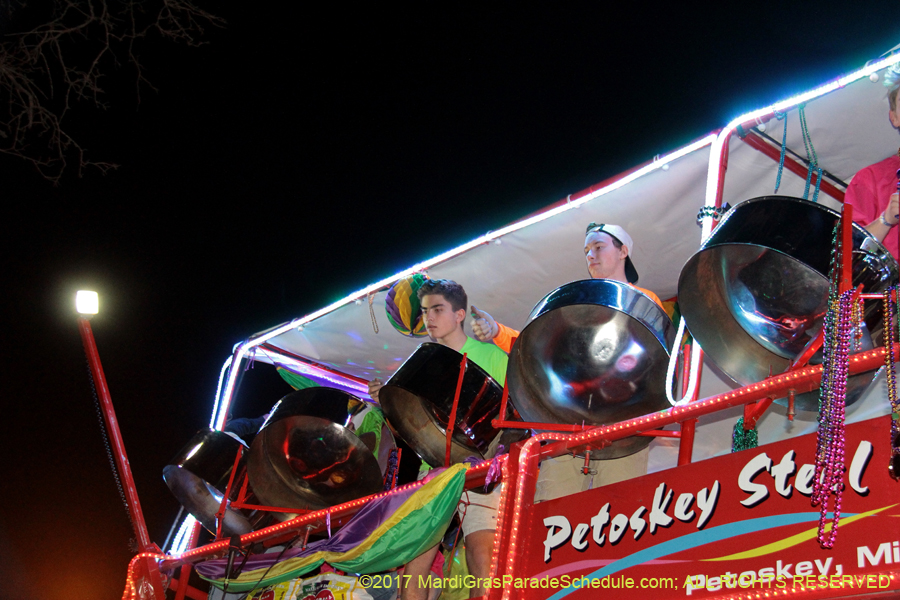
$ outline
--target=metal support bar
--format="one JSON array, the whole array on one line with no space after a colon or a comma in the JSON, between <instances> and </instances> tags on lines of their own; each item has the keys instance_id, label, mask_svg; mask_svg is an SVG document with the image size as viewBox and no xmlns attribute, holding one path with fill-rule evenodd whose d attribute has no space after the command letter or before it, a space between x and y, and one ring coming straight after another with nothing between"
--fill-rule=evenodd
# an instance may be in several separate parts
<instances>
[{"instance_id":1,"label":"metal support bar","mask_svg":"<svg viewBox=\"0 0 900 600\"><path fill-rule=\"evenodd\" d=\"M840 234L841 256L839 292L842 294L852 288L852 251L853 247L852 243L853 205L844 205L841 220Z\"/></svg>"},{"instance_id":2,"label":"metal support bar","mask_svg":"<svg viewBox=\"0 0 900 600\"><path fill-rule=\"evenodd\" d=\"M520 429L536 429L548 431L573 432L583 431L591 428L591 425L581 425L549 423L517 421L510 421L494 419L492 422L493 427L499 429L505 428Z\"/></svg>"},{"instance_id":3,"label":"metal support bar","mask_svg":"<svg viewBox=\"0 0 900 600\"><path fill-rule=\"evenodd\" d=\"M467 354L464 353L460 362L459 372L457 384L446 431L446 440L445 467L449 467L451 463L452 438L456 425L456 419L460 395L467 364Z\"/></svg>"},{"instance_id":4,"label":"metal support bar","mask_svg":"<svg viewBox=\"0 0 900 600\"><path fill-rule=\"evenodd\" d=\"M221 539L224 522L229 498L231 494L235 476L238 470L240 461L242 457L242 447L238 448L227 486L218 510L215 514L216 522L216 539Z\"/></svg>"},{"instance_id":5,"label":"metal support bar","mask_svg":"<svg viewBox=\"0 0 900 600\"><path fill-rule=\"evenodd\" d=\"M743 427L746 432L754 428L759 420L770 406L774 400L770 397L760 400L753 404L744 404L744 414Z\"/></svg>"},{"instance_id":6,"label":"metal support bar","mask_svg":"<svg viewBox=\"0 0 900 600\"><path fill-rule=\"evenodd\" d=\"M645 431L635 434L636 436L645 437L653 437L676 438L682 438L682 432L677 430L653 430L651 431Z\"/></svg>"},{"instance_id":7,"label":"metal support bar","mask_svg":"<svg viewBox=\"0 0 900 600\"><path fill-rule=\"evenodd\" d=\"M791 363L786 371L787 372L793 371L799 368L805 367L809 361L822 346L824 341L824 333L825 329L823 326L814 338L806 346L800 356L799 356Z\"/></svg>"},{"instance_id":8,"label":"metal support bar","mask_svg":"<svg viewBox=\"0 0 900 600\"><path fill-rule=\"evenodd\" d=\"M186 563L181 567L179 578L172 581L172 585L176 590L175 600L184 600L185 594L193 599L197 599L196 593L203 593L193 588L189 584L189 579L192 568L192 564ZM188 548L190 549L195 548L199 540L200 528L200 522L194 522L189 539ZM209 596L205 594L201 596L201 600Z\"/></svg>"},{"instance_id":9,"label":"metal support bar","mask_svg":"<svg viewBox=\"0 0 900 600\"><path fill-rule=\"evenodd\" d=\"M502 391L501 402L499 412L496 420L492 420L492 424L495 422L501 422L505 420L506 415L507 411L509 390L508 387L508 380L504 380L503 393ZM495 425L494 425L495 428L501 428Z\"/></svg>"},{"instance_id":10,"label":"metal support bar","mask_svg":"<svg viewBox=\"0 0 900 600\"><path fill-rule=\"evenodd\" d=\"M677 465L682 466L692 463L692 455L694 438L698 419L690 419L681 424L679 451Z\"/></svg>"},{"instance_id":11,"label":"metal support bar","mask_svg":"<svg viewBox=\"0 0 900 600\"><path fill-rule=\"evenodd\" d=\"M697 419L690 419L680 424L680 435L679 452L677 462L679 466L692 463L693 446L696 428ZM686 396L689 385L690 373L692 365L692 358L693 344L685 344L682 352L683 356L682 387L682 396ZM697 381L690 402L696 402L699 396L700 385L702 373L703 361L702 348L697 358L700 362L697 374Z\"/></svg>"},{"instance_id":12,"label":"metal support bar","mask_svg":"<svg viewBox=\"0 0 900 600\"><path fill-rule=\"evenodd\" d=\"M89 320L83 317L78 317L79 330L100 403L109 438L113 448L116 463L128 503L128 509L140 549L145 552L159 551L150 540L137 492L109 391Z\"/></svg>"}]
</instances>

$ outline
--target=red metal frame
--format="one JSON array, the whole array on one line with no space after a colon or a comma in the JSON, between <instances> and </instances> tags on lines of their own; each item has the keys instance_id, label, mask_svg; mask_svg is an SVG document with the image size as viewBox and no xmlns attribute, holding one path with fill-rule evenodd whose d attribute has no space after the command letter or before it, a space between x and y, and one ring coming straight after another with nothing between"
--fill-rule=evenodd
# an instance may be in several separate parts
<instances>
[{"instance_id":1,"label":"red metal frame","mask_svg":"<svg viewBox=\"0 0 900 600\"><path fill-rule=\"evenodd\" d=\"M535 488L538 463L541 459L568 453L575 449L589 445L597 446L603 441L614 441L670 424L684 422L730 407L756 402L765 398L782 396L791 391L803 393L817 388L821 380L822 366L816 365L772 377L765 381L729 392L614 425L598 427L575 434L560 434L544 433L513 445L509 455L499 458L504 470L504 491L498 516L498 534L495 540L495 557L506 556L505 567L495 560L493 576L515 572L515 546L519 515L531 506ZM345 524L367 501L385 494L378 494L298 517L292 520L241 536L241 546L259 542L274 544L290 538L311 525L313 532L324 530L326 518L330 513L333 527ZM176 558L168 557L163 566L167 568L224 555L228 548L228 540L222 540L191 550ZM850 357L850 373L854 374L878 368L885 361L886 349L880 348ZM483 484L491 462L485 462L468 470L466 488L470 489ZM488 597L492 600L500 599L501 589L490 589ZM385 493L392 493L422 483L416 482ZM892 349L896 357L900 353L900 344ZM552 441L543 447L543 441Z\"/></svg>"},{"instance_id":2,"label":"red metal frame","mask_svg":"<svg viewBox=\"0 0 900 600\"><path fill-rule=\"evenodd\" d=\"M194 600L206 600L208 595L192 587L188 584L190 575L192 568L192 564L186 563L181 567L179 578L173 578L170 585L176 592L175 600L183 600L186 595ZM189 540L188 547L193 549L197 545L199 538L201 526L199 522L195 522L192 528Z\"/></svg>"},{"instance_id":3,"label":"red metal frame","mask_svg":"<svg viewBox=\"0 0 900 600\"><path fill-rule=\"evenodd\" d=\"M772 377L762 382L672 409L614 425L601 427L577 434L563 435L543 433L515 445L505 465L503 504L514 508L498 518L498 533L495 542L495 558L507 557L502 564L495 559L490 577L501 577L506 574L516 576L516 547L519 535L519 517L530 509L535 491L538 460L563 454L588 444L596 444L599 440L613 441L634 435L649 428L659 427L712 413L724 408L756 402L766 398L783 396L789 392L802 393L817 388L821 381L822 365L816 365ZM870 371L882 365L886 355L885 347L851 356L849 368L850 374ZM508 599L511 593L511 589L491 588L488 594L489 600ZM897 356L900 345L895 345L892 351ZM546 440L552 443L542 445Z\"/></svg>"},{"instance_id":4,"label":"red metal frame","mask_svg":"<svg viewBox=\"0 0 900 600\"><path fill-rule=\"evenodd\" d=\"M464 353L460 362L458 378L451 410L446 431L445 467L449 467L451 463L452 437L456 424L456 419L460 395L467 364L467 354Z\"/></svg>"},{"instance_id":5,"label":"red metal frame","mask_svg":"<svg viewBox=\"0 0 900 600\"><path fill-rule=\"evenodd\" d=\"M679 445L679 451L677 465L681 466L692 462L693 444L698 419L689 419L680 423L681 429L681 439ZM682 396L686 396L689 385L690 372L692 364L692 344L688 343L683 348L682 353L683 359L682 382ZM699 392L702 375L702 364L703 354L701 349L699 356L700 363L697 374L698 379L690 402L696 402L699 396Z\"/></svg>"}]
</instances>

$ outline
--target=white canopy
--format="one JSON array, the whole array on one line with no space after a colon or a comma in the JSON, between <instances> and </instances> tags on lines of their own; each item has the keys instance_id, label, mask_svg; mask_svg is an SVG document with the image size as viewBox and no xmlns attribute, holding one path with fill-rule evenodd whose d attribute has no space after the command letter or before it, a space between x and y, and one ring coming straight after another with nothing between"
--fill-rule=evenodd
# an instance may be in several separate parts
<instances>
[{"instance_id":1,"label":"white canopy","mask_svg":"<svg viewBox=\"0 0 900 600\"><path fill-rule=\"evenodd\" d=\"M314 378L327 375L361 393L365 389L361 379L386 378L413 352L420 340L406 338L391 327L385 315L385 292L394 281L412 272L423 271L431 277L455 279L466 288L470 302L513 328L522 328L534 304L561 284L588 277L583 256L583 230L590 220L622 225L635 240L633 259L640 275L639 285L657 293L663 300L675 296L681 267L701 244L701 230L697 224L698 211L713 198L720 178L724 177L723 202L735 205L745 200L774 193L778 161L754 148L738 135L758 125L775 143L765 141L779 152L784 126L788 122L787 147L798 155L807 156L797 107L804 102L808 129L820 167L843 182L835 185L841 191L858 170L897 151L900 139L889 123L886 90L880 81L886 68L900 57L893 57L801 95L736 119L717 136L712 134L615 179L569 196L541 213L484 236L351 295L332 306L258 334L236 348L236 363L252 352L255 360L278 364ZM695 461L730 449L730 428L740 411L730 411L706 418L696 439ZM782 409L775 407L760 424L761 442L815 430L815 415L801 413L789 428ZM674 466L675 440L655 440L650 469ZM707 367L703 375L700 398L722 392L735 385ZM803 197L805 178L784 169L778 194ZM819 201L840 211L841 202L820 192ZM226 403L230 400L233 378L228 378L220 396ZM721 144L728 144L727 169L722 169L719 160ZM307 362L351 376L346 380L310 366ZM225 411L217 409L212 423L220 424ZM787 121L774 118L775 113L787 115ZM379 325L376 334L371 313Z\"/></svg>"}]
</instances>

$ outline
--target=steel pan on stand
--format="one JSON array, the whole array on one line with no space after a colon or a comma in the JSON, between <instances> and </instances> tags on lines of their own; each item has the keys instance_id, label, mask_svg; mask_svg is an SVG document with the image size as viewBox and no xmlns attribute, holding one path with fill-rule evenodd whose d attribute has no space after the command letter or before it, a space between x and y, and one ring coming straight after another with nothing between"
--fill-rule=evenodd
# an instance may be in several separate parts
<instances>
[{"instance_id":1,"label":"steel pan on stand","mask_svg":"<svg viewBox=\"0 0 900 600\"><path fill-rule=\"evenodd\" d=\"M631 419L670 407L665 392L666 367L676 331L666 313L651 299L630 285L609 279L594 279L569 283L552 292L536 305L511 351L508 376L510 398L525 421L550 423L604 425ZM617 441L602 450L592 452L592 458L607 459L627 456L649 445L651 437L634 437Z\"/></svg>"},{"instance_id":2,"label":"steel pan on stand","mask_svg":"<svg viewBox=\"0 0 900 600\"><path fill-rule=\"evenodd\" d=\"M742 386L758 382L770 375L784 372L821 330L826 314L834 228L840 214L817 203L783 196L767 196L745 201L729 211L700 249L685 265L679 278L678 293L680 307L689 331L706 353L725 374ZM860 226L853 223L853 284L862 284L865 293L879 293L898 279L898 265L888 251ZM848 381L847 404L853 403L873 377L864 373ZM797 396L796 408L817 411L818 392ZM871 327L880 322L880 307L870 301L866 306L866 320ZM871 336L865 331L862 350L873 348Z\"/></svg>"},{"instance_id":3,"label":"steel pan on stand","mask_svg":"<svg viewBox=\"0 0 900 600\"><path fill-rule=\"evenodd\" d=\"M386 417L399 436L424 460L432 466L443 466L446 453L446 434L458 379L462 355L449 347L432 342L421 344L379 391L379 399ZM491 458L498 443L502 444L508 449L512 443L528 436L526 430L497 430L490 422L498 417L502 396L502 387L473 361L468 359L458 404L456 426L453 431L451 446L451 461L456 464L472 456L483 460ZM518 419L508 403L506 420Z\"/></svg>"},{"instance_id":4,"label":"steel pan on stand","mask_svg":"<svg viewBox=\"0 0 900 600\"><path fill-rule=\"evenodd\" d=\"M239 482L246 469L245 444L236 437L221 431L207 429L198 432L163 470L163 477L167 485L185 509L209 531L215 534L217 526L215 516L219 508L229 480L238 452L242 455L234 481ZM249 519L239 511L226 507L222 531L225 536L239 535L250 532L253 528ZM230 500L236 499L237 491L234 487Z\"/></svg>"},{"instance_id":5,"label":"steel pan on stand","mask_svg":"<svg viewBox=\"0 0 900 600\"><path fill-rule=\"evenodd\" d=\"M317 510L380 492L391 449L395 447L393 436L385 422L374 432L357 435L356 431L368 413L378 409L345 391L324 387L302 389L284 397L273 409L268 419L251 445L248 472L253 491L263 504L305 510ZM295 514L275 513L276 518L283 520L290 518Z\"/></svg>"}]
</instances>

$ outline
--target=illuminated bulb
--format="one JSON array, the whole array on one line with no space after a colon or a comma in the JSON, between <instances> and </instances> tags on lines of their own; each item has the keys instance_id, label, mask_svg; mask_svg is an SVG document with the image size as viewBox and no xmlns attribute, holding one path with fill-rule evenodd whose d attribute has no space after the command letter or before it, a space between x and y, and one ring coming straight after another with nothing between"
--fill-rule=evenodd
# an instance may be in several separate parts
<instances>
[{"instance_id":1,"label":"illuminated bulb","mask_svg":"<svg viewBox=\"0 0 900 600\"><path fill-rule=\"evenodd\" d=\"M877 83L879 80L879 74L876 72L874 72L869 75L870 82Z\"/></svg>"},{"instance_id":2,"label":"illuminated bulb","mask_svg":"<svg viewBox=\"0 0 900 600\"><path fill-rule=\"evenodd\" d=\"M99 301L97 291L78 290L76 294L76 310L79 314L86 315L94 315L99 313Z\"/></svg>"}]
</instances>

